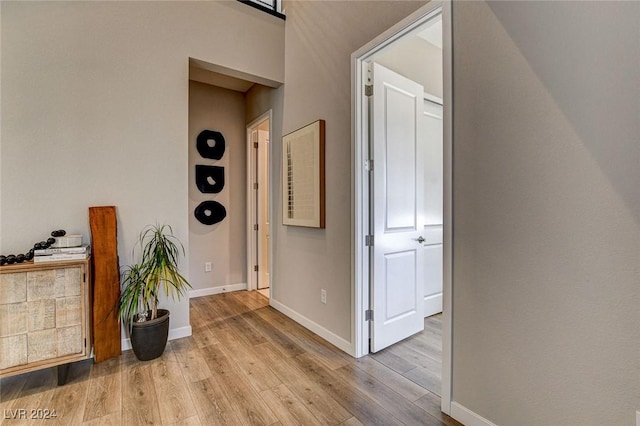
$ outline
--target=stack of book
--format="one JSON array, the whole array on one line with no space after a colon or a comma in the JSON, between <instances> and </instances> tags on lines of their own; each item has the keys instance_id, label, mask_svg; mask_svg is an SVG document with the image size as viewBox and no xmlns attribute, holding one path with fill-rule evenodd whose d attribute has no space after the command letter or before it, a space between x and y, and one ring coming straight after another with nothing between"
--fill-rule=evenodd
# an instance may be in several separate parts
<instances>
[{"instance_id":1,"label":"stack of book","mask_svg":"<svg viewBox=\"0 0 640 426\"><path fill-rule=\"evenodd\" d=\"M82 245L84 246L60 248L51 248L36 250L34 252L34 263L45 262L53 262L69 260L80 260L87 259L90 253L90 249L89 245Z\"/></svg>"}]
</instances>

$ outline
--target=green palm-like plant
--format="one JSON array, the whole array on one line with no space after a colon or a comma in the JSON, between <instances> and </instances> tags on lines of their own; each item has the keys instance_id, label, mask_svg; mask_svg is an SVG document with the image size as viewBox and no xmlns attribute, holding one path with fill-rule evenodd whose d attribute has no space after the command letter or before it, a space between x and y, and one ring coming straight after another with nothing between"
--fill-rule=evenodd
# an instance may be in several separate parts
<instances>
[{"instance_id":1,"label":"green palm-like plant","mask_svg":"<svg viewBox=\"0 0 640 426\"><path fill-rule=\"evenodd\" d=\"M139 263L128 266L124 269L119 307L119 318L131 330L133 322L146 320L146 312L151 311L150 320L157 318L158 304L160 292L164 290L164 294L178 300L191 285L187 281L178 271L178 262L180 254L185 255L184 245L174 236L172 228L168 225L149 225L141 232L136 246L140 243L141 251L141 259Z\"/></svg>"}]
</instances>

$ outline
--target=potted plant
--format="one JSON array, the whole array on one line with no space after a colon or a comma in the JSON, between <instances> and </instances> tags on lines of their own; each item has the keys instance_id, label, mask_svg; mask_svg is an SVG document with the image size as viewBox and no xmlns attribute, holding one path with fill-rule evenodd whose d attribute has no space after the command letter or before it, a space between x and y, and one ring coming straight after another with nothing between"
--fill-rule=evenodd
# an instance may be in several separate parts
<instances>
[{"instance_id":1,"label":"potted plant","mask_svg":"<svg viewBox=\"0 0 640 426\"><path fill-rule=\"evenodd\" d=\"M180 298L191 285L187 281L178 271L178 261L180 254L185 255L184 247L174 235L171 227L167 225L149 225L143 229L139 236L140 254L140 262L126 267L123 272L119 305L119 318L128 328L133 351L139 360L150 360L161 356L166 346L169 327L169 310L158 308L159 297L161 292L175 300Z\"/></svg>"}]
</instances>

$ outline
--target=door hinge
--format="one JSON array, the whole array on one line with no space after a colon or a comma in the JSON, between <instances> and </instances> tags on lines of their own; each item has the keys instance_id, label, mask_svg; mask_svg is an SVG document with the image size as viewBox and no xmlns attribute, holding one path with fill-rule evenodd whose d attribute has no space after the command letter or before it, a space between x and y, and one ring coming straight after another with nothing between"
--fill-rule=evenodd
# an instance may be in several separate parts
<instances>
[{"instance_id":1,"label":"door hinge","mask_svg":"<svg viewBox=\"0 0 640 426\"><path fill-rule=\"evenodd\" d=\"M366 171L371 172L369 171L373 171L374 164L374 160L365 160L364 164L365 170Z\"/></svg>"},{"instance_id":2,"label":"door hinge","mask_svg":"<svg viewBox=\"0 0 640 426\"><path fill-rule=\"evenodd\" d=\"M254 265L254 272L258 272L258 265Z\"/></svg>"},{"instance_id":3,"label":"door hinge","mask_svg":"<svg viewBox=\"0 0 640 426\"><path fill-rule=\"evenodd\" d=\"M86 282L86 273L83 273L83 282Z\"/></svg>"},{"instance_id":4,"label":"door hinge","mask_svg":"<svg viewBox=\"0 0 640 426\"><path fill-rule=\"evenodd\" d=\"M258 149L258 142L254 142L253 147L255 148L253 149Z\"/></svg>"},{"instance_id":5,"label":"door hinge","mask_svg":"<svg viewBox=\"0 0 640 426\"><path fill-rule=\"evenodd\" d=\"M253 186L254 190L257 190L258 188L258 183L254 183Z\"/></svg>"},{"instance_id":6,"label":"door hinge","mask_svg":"<svg viewBox=\"0 0 640 426\"><path fill-rule=\"evenodd\" d=\"M258 224L254 224L254 230L257 231L258 229Z\"/></svg>"},{"instance_id":7,"label":"door hinge","mask_svg":"<svg viewBox=\"0 0 640 426\"><path fill-rule=\"evenodd\" d=\"M365 311L365 321L373 321L373 310L370 309Z\"/></svg>"},{"instance_id":8,"label":"door hinge","mask_svg":"<svg viewBox=\"0 0 640 426\"><path fill-rule=\"evenodd\" d=\"M374 244L374 236L372 235L366 235L365 238L365 246L373 246Z\"/></svg>"},{"instance_id":9,"label":"door hinge","mask_svg":"<svg viewBox=\"0 0 640 426\"><path fill-rule=\"evenodd\" d=\"M365 85L365 96L369 97L373 95L373 85Z\"/></svg>"}]
</instances>

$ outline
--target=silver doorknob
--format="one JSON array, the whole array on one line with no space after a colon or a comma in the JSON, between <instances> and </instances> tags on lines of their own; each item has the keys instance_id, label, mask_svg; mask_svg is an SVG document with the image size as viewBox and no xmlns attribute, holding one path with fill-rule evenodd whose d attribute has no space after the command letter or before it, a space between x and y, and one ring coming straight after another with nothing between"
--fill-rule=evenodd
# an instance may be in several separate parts
<instances>
[{"instance_id":1,"label":"silver doorknob","mask_svg":"<svg viewBox=\"0 0 640 426\"><path fill-rule=\"evenodd\" d=\"M425 242L425 238L422 236L420 236L415 240L420 243L424 243Z\"/></svg>"}]
</instances>

